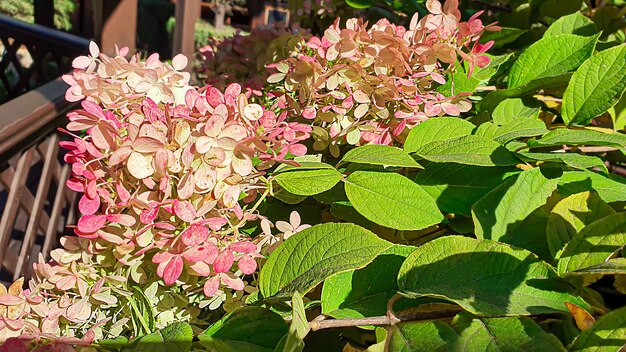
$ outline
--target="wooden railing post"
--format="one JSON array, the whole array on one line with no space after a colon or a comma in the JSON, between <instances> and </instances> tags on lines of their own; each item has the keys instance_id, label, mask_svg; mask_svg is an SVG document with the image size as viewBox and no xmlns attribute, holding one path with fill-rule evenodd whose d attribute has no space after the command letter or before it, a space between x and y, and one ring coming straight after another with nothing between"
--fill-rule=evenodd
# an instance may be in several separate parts
<instances>
[{"instance_id":1,"label":"wooden railing post","mask_svg":"<svg viewBox=\"0 0 626 352\"><path fill-rule=\"evenodd\" d=\"M115 45L121 48L125 46L129 47L131 53L135 51L136 47L138 0L96 0L94 8L94 24L95 28L94 33L99 40L101 51L109 55L114 54Z\"/></svg>"},{"instance_id":2,"label":"wooden railing post","mask_svg":"<svg viewBox=\"0 0 626 352\"><path fill-rule=\"evenodd\" d=\"M191 71L192 67L193 58L195 54L195 41L194 37L195 31L195 24L200 16L200 0L177 0L175 13L176 19L173 42L173 56L181 53L187 56L190 62L186 69L187 71Z\"/></svg>"}]
</instances>

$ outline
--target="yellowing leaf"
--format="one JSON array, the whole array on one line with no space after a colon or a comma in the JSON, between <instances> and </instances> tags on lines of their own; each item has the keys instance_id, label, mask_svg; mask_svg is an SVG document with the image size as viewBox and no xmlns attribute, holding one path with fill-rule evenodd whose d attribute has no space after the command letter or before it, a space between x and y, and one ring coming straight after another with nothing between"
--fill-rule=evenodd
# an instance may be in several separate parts
<instances>
[{"instance_id":1,"label":"yellowing leaf","mask_svg":"<svg viewBox=\"0 0 626 352\"><path fill-rule=\"evenodd\" d=\"M140 153L132 152L129 157L127 163L127 167L129 171L132 176L138 179L143 179L148 177L152 175L154 171L149 158Z\"/></svg>"},{"instance_id":2,"label":"yellowing leaf","mask_svg":"<svg viewBox=\"0 0 626 352\"><path fill-rule=\"evenodd\" d=\"M574 304L569 302L565 302L565 304L572 315L576 323L577 327L581 330L585 330L591 327L595 322L595 318L584 309Z\"/></svg>"}]
</instances>

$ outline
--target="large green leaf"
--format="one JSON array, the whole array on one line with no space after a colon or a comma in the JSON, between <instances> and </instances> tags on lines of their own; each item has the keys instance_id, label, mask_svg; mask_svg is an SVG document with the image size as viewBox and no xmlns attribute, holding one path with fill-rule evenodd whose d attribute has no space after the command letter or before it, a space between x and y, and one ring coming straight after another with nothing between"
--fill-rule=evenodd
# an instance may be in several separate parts
<instances>
[{"instance_id":1,"label":"large green leaf","mask_svg":"<svg viewBox=\"0 0 626 352\"><path fill-rule=\"evenodd\" d=\"M327 278L335 274L363 267L369 263L379 254L391 246L389 242L383 240L371 232L353 224L345 223L324 223L305 229L292 236L273 252L261 270L259 281L260 293L267 298L274 296L289 296L296 291L305 293Z\"/></svg>"},{"instance_id":2,"label":"large green leaf","mask_svg":"<svg viewBox=\"0 0 626 352\"><path fill-rule=\"evenodd\" d=\"M404 149L407 153L411 153L415 152L422 147L436 141L440 141L457 138L463 136L470 135L475 127L471 122L455 117L439 117L429 119L414 127L410 132L404 144Z\"/></svg>"},{"instance_id":3,"label":"large green leaf","mask_svg":"<svg viewBox=\"0 0 626 352\"><path fill-rule=\"evenodd\" d=\"M281 316L265 308L252 306L239 309L227 315L197 336L204 347L212 351L227 352L272 352L283 336L288 332L288 328Z\"/></svg>"},{"instance_id":4,"label":"large green leaf","mask_svg":"<svg viewBox=\"0 0 626 352\"><path fill-rule=\"evenodd\" d=\"M480 318L475 318L468 314L461 313L453 322L453 326L460 335L450 350L457 352L491 352L496 351L525 352L535 351L539 352L548 351L566 351L561 342L553 335L547 333L531 319L526 317Z\"/></svg>"},{"instance_id":5,"label":"large green leaf","mask_svg":"<svg viewBox=\"0 0 626 352\"><path fill-rule=\"evenodd\" d=\"M418 185L404 176L394 173L366 171L358 171L351 174L345 182L345 190L349 200L356 210L369 220L377 224L387 227L400 230L419 230L442 222L444 218L438 209L434 199Z\"/></svg>"},{"instance_id":6,"label":"large green leaf","mask_svg":"<svg viewBox=\"0 0 626 352\"><path fill-rule=\"evenodd\" d=\"M547 90L549 89L565 87L571 78L572 73L567 73L557 76L540 78L518 87L510 89L501 89L491 92L478 103L478 110L481 112L488 112L490 113L503 101L510 98L522 97L539 90Z\"/></svg>"},{"instance_id":7,"label":"large green leaf","mask_svg":"<svg viewBox=\"0 0 626 352\"><path fill-rule=\"evenodd\" d=\"M519 226L524 226L523 221L533 212L545 204L547 199L557 187L557 179L547 179L538 167L523 172L516 176L510 178L476 202L472 208L472 213L476 229L475 233L478 238L484 238L521 246L529 239L530 235ZM541 236L544 241L545 237Z\"/></svg>"},{"instance_id":8,"label":"large green leaf","mask_svg":"<svg viewBox=\"0 0 626 352\"><path fill-rule=\"evenodd\" d=\"M358 270L341 273L327 279L324 283L322 293L322 313L338 318L358 318L385 315L388 301L398 292L397 279L398 271L406 258L415 248L396 244L380 254L369 264L364 268Z\"/></svg>"},{"instance_id":9,"label":"large green leaf","mask_svg":"<svg viewBox=\"0 0 626 352\"><path fill-rule=\"evenodd\" d=\"M626 212L608 215L587 225L578 232L565 247L559 258L558 267L559 274L564 275L595 265L601 264L611 257L612 255L626 244Z\"/></svg>"},{"instance_id":10,"label":"large green leaf","mask_svg":"<svg viewBox=\"0 0 626 352\"><path fill-rule=\"evenodd\" d=\"M514 315L526 315L556 312L568 312L564 302L572 302L583 307L589 307L582 299L570 295L571 286L557 277L555 270L528 251L489 240L480 240L458 236L446 236L429 242L419 247L404 261L399 273L399 285L401 292L411 297L429 296L446 299L456 303L473 314L491 316Z\"/></svg>"},{"instance_id":11,"label":"large green leaf","mask_svg":"<svg viewBox=\"0 0 626 352\"><path fill-rule=\"evenodd\" d=\"M626 201L626 179L616 175L610 174L606 176L592 171L585 170L583 171L576 171L564 172L558 181L558 190L561 195L566 196L585 191L593 191L597 192L601 199L605 202L610 203L620 201Z\"/></svg>"},{"instance_id":12,"label":"large green leaf","mask_svg":"<svg viewBox=\"0 0 626 352\"><path fill-rule=\"evenodd\" d=\"M608 173L606 166L603 160L596 156L573 153L557 152L547 153L524 152L524 153L515 154L523 160L530 161L558 162L563 163L571 167L579 169L599 168Z\"/></svg>"},{"instance_id":13,"label":"large green leaf","mask_svg":"<svg viewBox=\"0 0 626 352\"><path fill-rule=\"evenodd\" d=\"M571 345L569 350L573 352L610 352L621 351L626 343L626 307L622 307L606 314L600 317L589 329L582 332Z\"/></svg>"},{"instance_id":14,"label":"large green leaf","mask_svg":"<svg viewBox=\"0 0 626 352\"><path fill-rule=\"evenodd\" d=\"M595 117L602 114L617 103L626 88L626 43L600 52L585 62L581 66L574 74L563 96L562 117L566 124L587 124Z\"/></svg>"},{"instance_id":15,"label":"large green leaf","mask_svg":"<svg viewBox=\"0 0 626 352\"><path fill-rule=\"evenodd\" d=\"M141 337L134 346L134 351L145 352L187 352L191 350L193 337L193 331L191 326L185 322L175 322L156 332Z\"/></svg>"},{"instance_id":16,"label":"large green leaf","mask_svg":"<svg viewBox=\"0 0 626 352\"><path fill-rule=\"evenodd\" d=\"M301 196L308 196L318 194L328 190L334 186L341 180L342 176L336 169L327 164L314 162L307 162L298 167L289 166L281 168L279 173L275 173L274 178L279 185L291 194Z\"/></svg>"},{"instance_id":17,"label":"large green leaf","mask_svg":"<svg viewBox=\"0 0 626 352\"><path fill-rule=\"evenodd\" d=\"M539 120L526 118L524 119L517 119L500 126L490 122L483 123L475 130L475 135L481 136L492 139L502 144L505 144L512 140L523 137L530 137L542 135L548 132L544 122Z\"/></svg>"},{"instance_id":18,"label":"large green leaf","mask_svg":"<svg viewBox=\"0 0 626 352\"><path fill-rule=\"evenodd\" d=\"M514 168L504 167L486 167L463 165L448 163L430 163L424 170L418 173L415 182L419 185L436 200L438 207L445 212L466 215L471 215L471 209L472 205L488 192L502 183L504 179L518 170Z\"/></svg>"},{"instance_id":19,"label":"large green leaf","mask_svg":"<svg viewBox=\"0 0 626 352\"><path fill-rule=\"evenodd\" d=\"M504 125L520 119L535 118L537 117L541 109L541 105L535 100L528 98L509 98L511 99L506 99L499 103L492 113L493 122L498 125Z\"/></svg>"},{"instance_id":20,"label":"large green leaf","mask_svg":"<svg viewBox=\"0 0 626 352\"><path fill-rule=\"evenodd\" d=\"M602 201L600 197L594 192L582 192L570 196L563 199L554 207L549 215L546 231L546 235L550 252L553 257L581 230L587 225L605 216L616 213L611 207Z\"/></svg>"},{"instance_id":21,"label":"large green leaf","mask_svg":"<svg viewBox=\"0 0 626 352\"><path fill-rule=\"evenodd\" d=\"M481 136L469 135L450 140L439 141L433 142L418 149L415 153L427 160L435 162L450 162L468 165L485 166L506 166L518 164L519 160L508 150L499 143L495 141Z\"/></svg>"},{"instance_id":22,"label":"large green leaf","mask_svg":"<svg viewBox=\"0 0 626 352\"><path fill-rule=\"evenodd\" d=\"M458 337L457 333L447 324L439 321L427 322L422 322L416 321L414 322L404 322L393 325L389 328L388 345L387 351L402 352L442 351L449 351L450 346Z\"/></svg>"},{"instance_id":23,"label":"large green leaf","mask_svg":"<svg viewBox=\"0 0 626 352\"><path fill-rule=\"evenodd\" d=\"M619 133L603 133L598 131L583 129L570 129L560 128L549 132L539 139L532 139L528 141L528 146L552 146L571 145L582 146L586 145L597 146L609 146L617 148L621 151L626 154L626 135Z\"/></svg>"},{"instance_id":24,"label":"large green leaf","mask_svg":"<svg viewBox=\"0 0 626 352\"><path fill-rule=\"evenodd\" d=\"M574 70L578 67L588 58L592 55L599 36L586 37L568 34L545 37L534 43L523 52L512 66L509 73L508 80L508 88L511 89L523 86L530 82L541 78L558 76Z\"/></svg>"},{"instance_id":25,"label":"large green leaf","mask_svg":"<svg viewBox=\"0 0 626 352\"><path fill-rule=\"evenodd\" d=\"M353 149L347 152L342 159L341 162L359 163L366 164L389 166L415 168L421 168L421 166L409 155L401 149L391 146L370 144Z\"/></svg>"},{"instance_id":26,"label":"large green leaf","mask_svg":"<svg viewBox=\"0 0 626 352\"><path fill-rule=\"evenodd\" d=\"M593 21L579 12L574 12L576 13L561 17L550 26L545 33L543 37L565 34L572 34L584 36L591 36L598 32L597 28Z\"/></svg>"}]
</instances>

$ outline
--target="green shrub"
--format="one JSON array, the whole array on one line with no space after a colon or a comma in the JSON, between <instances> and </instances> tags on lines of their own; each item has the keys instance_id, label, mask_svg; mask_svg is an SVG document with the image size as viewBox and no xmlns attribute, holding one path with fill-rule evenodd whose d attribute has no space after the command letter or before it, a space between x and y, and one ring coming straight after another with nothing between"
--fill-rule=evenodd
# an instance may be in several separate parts
<instances>
[{"instance_id":1,"label":"green shrub","mask_svg":"<svg viewBox=\"0 0 626 352\"><path fill-rule=\"evenodd\" d=\"M34 23L34 0L2 0L0 3L0 13L8 15L20 20L30 23ZM54 0L55 13L54 20L54 26L58 29L67 31L71 30L72 26L70 16L77 8L77 3L73 0Z\"/></svg>"}]
</instances>

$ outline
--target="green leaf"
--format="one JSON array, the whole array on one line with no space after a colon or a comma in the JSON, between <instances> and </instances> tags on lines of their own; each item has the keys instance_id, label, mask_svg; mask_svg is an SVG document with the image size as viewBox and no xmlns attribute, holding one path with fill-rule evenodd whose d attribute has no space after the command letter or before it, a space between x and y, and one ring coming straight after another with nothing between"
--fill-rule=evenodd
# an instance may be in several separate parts
<instances>
[{"instance_id":1,"label":"green leaf","mask_svg":"<svg viewBox=\"0 0 626 352\"><path fill-rule=\"evenodd\" d=\"M343 163L347 162L377 165L414 168L422 168L415 160L404 151L402 149L390 146L382 145L370 144L353 149L347 152L341 161Z\"/></svg>"},{"instance_id":2,"label":"green leaf","mask_svg":"<svg viewBox=\"0 0 626 352\"><path fill-rule=\"evenodd\" d=\"M587 274L606 274L615 275L626 274L626 258L616 258L603 262L603 263L575 271L574 273Z\"/></svg>"},{"instance_id":3,"label":"green leaf","mask_svg":"<svg viewBox=\"0 0 626 352\"><path fill-rule=\"evenodd\" d=\"M532 139L528 141L528 146L552 146L571 145L582 146L586 145L597 146L608 146L618 148L622 153L626 154L626 135L619 133L604 133L597 131L585 129L571 129L560 128L551 131L539 139Z\"/></svg>"},{"instance_id":4,"label":"green leaf","mask_svg":"<svg viewBox=\"0 0 626 352\"><path fill-rule=\"evenodd\" d=\"M326 223L313 226L301 231L290 237L273 252L261 270L259 281L259 287L262 295L267 298L278 295L282 297L290 295L296 291L305 293L327 278L338 273L363 267L369 263L380 253L390 247L390 243L379 238L375 234L356 225L347 223Z\"/></svg>"},{"instance_id":5,"label":"green leaf","mask_svg":"<svg viewBox=\"0 0 626 352\"><path fill-rule=\"evenodd\" d=\"M281 188L273 192L273 197L287 204L291 205L300 203L308 197L306 196L295 195L290 193L284 189Z\"/></svg>"},{"instance_id":6,"label":"green leaf","mask_svg":"<svg viewBox=\"0 0 626 352\"><path fill-rule=\"evenodd\" d=\"M474 75L468 78L467 73L462 70L448 74L446 83L442 85L437 88L437 92L441 93L447 96L451 96L462 92L466 92L473 93L477 87L481 84L481 81Z\"/></svg>"},{"instance_id":7,"label":"green leaf","mask_svg":"<svg viewBox=\"0 0 626 352\"><path fill-rule=\"evenodd\" d=\"M404 322L393 325L389 328L388 345L388 351L401 352L436 351L450 351L449 347L458 337L457 333L447 324L439 321L425 322Z\"/></svg>"},{"instance_id":8,"label":"green leaf","mask_svg":"<svg viewBox=\"0 0 626 352\"><path fill-rule=\"evenodd\" d=\"M394 173L366 171L358 171L349 175L345 182L345 190L348 198L355 209L367 219L379 225L399 230L420 230L444 221L444 217L438 209L434 199L418 185L404 176Z\"/></svg>"},{"instance_id":9,"label":"green leaf","mask_svg":"<svg viewBox=\"0 0 626 352\"><path fill-rule=\"evenodd\" d=\"M552 77L547 77L536 79L524 85L510 89L502 89L494 91L485 96L478 104L478 110L481 112L486 111L490 113L503 101L506 99L520 97L524 96L539 90L546 90L556 88L560 88L566 86L570 79L572 74L570 73L566 73L561 75Z\"/></svg>"},{"instance_id":10,"label":"green leaf","mask_svg":"<svg viewBox=\"0 0 626 352\"><path fill-rule=\"evenodd\" d=\"M586 37L568 34L545 37L534 43L525 50L511 67L508 78L508 88L511 89L523 86L533 81L541 78L558 76L574 70L582 64L585 60L591 56L595 48L599 35L591 37Z\"/></svg>"},{"instance_id":11,"label":"green leaf","mask_svg":"<svg viewBox=\"0 0 626 352\"><path fill-rule=\"evenodd\" d=\"M553 257L581 230L587 225L597 220L615 212L610 206L603 202L596 192L582 192L570 196L563 199L554 207L549 215L546 231L546 235L550 252Z\"/></svg>"},{"instance_id":12,"label":"green leaf","mask_svg":"<svg viewBox=\"0 0 626 352\"><path fill-rule=\"evenodd\" d=\"M613 127L615 131L622 130L626 127L626 94L623 94L621 99L611 108L609 109L609 113L611 116L613 123Z\"/></svg>"},{"instance_id":13,"label":"green leaf","mask_svg":"<svg viewBox=\"0 0 626 352\"><path fill-rule=\"evenodd\" d=\"M401 292L411 297L427 296L445 299L456 303L473 314L493 316L510 315L525 315L560 312L568 312L564 302L573 302L582 307L589 307L582 299L570 295L568 291L572 289L570 285L558 278L553 268L528 251L489 240L480 240L459 236L446 236L431 241L417 248L404 262L399 273L399 285Z\"/></svg>"},{"instance_id":14,"label":"green leaf","mask_svg":"<svg viewBox=\"0 0 626 352\"><path fill-rule=\"evenodd\" d=\"M505 178L518 170L514 168L496 167L486 167L462 165L450 163L430 163L424 170L418 173L415 182L419 185L436 200L438 206L443 212L467 215L471 215L471 208L474 203L487 193L502 183Z\"/></svg>"},{"instance_id":15,"label":"green leaf","mask_svg":"<svg viewBox=\"0 0 626 352\"><path fill-rule=\"evenodd\" d=\"M622 213L617 213L608 215L585 226L568 243L561 254L558 263L558 274L565 275L584 268L603 263L626 244L626 212Z\"/></svg>"},{"instance_id":16,"label":"green leaf","mask_svg":"<svg viewBox=\"0 0 626 352\"><path fill-rule=\"evenodd\" d=\"M626 88L626 43L600 52L583 63L573 76L563 96L562 111L562 118L566 124L588 124L593 118L602 114L617 103Z\"/></svg>"},{"instance_id":17,"label":"green leaf","mask_svg":"<svg viewBox=\"0 0 626 352\"><path fill-rule=\"evenodd\" d=\"M485 238L520 246L529 235L519 227L523 225L523 220L527 218L531 213L545 204L547 199L557 187L557 180L547 179L538 167L524 172L510 178L476 202L472 208L473 219L476 227L475 231L478 238Z\"/></svg>"},{"instance_id":18,"label":"green leaf","mask_svg":"<svg viewBox=\"0 0 626 352\"><path fill-rule=\"evenodd\" d=\"M251 306L239 309L227 315L217 322L212 325L202 333L198 337L202 345L207 349L223 352L271 352L278 343L283 335L288 332L288 328L281 316L265 308Z\"/></svg>"},{"instance_id":19,"label":"green leaf","mask_svg":"<svg viewBox=\"0 0 626 352\"><path fill-rule=\"evenodd\" d=\"M544 34L544 37L562 34L572 34L584 36L590 36L598 32L597 28L593 21L579 12L574 12L576 13L561 17L551 25Z\"/></svg>"},{"instance_id":20,"label":"green leaf","mask_svg":"<svg viewBox=\"0 0 626 352\"><path fill-rule=\"evenodd\" d=\"M492 116L493 122L498 125L503 125L517 120L529 118L536 118L541 110L541 105L536 100L527 98L509 98L511 99L506 99L499 103L493 111Z\"/></svg>"},{"instance_id":21,"label":"green leaf","mask_svg":"<svg viewBox=\"0 0 626 352\"><path fill-rule=\"evenodd\" d=\"M274 173L274 178L281 187L293 195L304 196L308 196L321 193L330 189L338 183L341 179L342 175L330 165L322 163L307 162L298 167L289 166L281 169L279 173Z\"/></svg>"},{"instance_id":22,"label":"green leaf","mask_svg":"<svg viewBox=\"0 0 626 352\"><path fill-rule=\"evenodd\" d=\"M429 119L412 128L405 142L404 147L405 152L410 153L415 152L422 147L436 141L440 141L457 138L463 136L470 135L476 126L468 121L459 118L451 117L439 117Z\"/></svg>"},{"instance_id":23,"label":"green leaf","mask_svg":"<svg viewBox=\"0 0 626 352\"><path fill-rule=\"evenodd\" d=\"M416 248L396 244L378 255L373 261L364 268L358 270L341 273L329 278L324 282L321 299L322 303L322 313L338 318L358 318L385 315L388 301L398 292L397 279L398 272L404 260Z\"/></svg>"},{"instance_id":24,"label":"green leaf","mask_svg":"<svg viewBox=\"0 0 626 352\"><path fill-rule=\"evenodd\" d=\"M517 119L501 126L488 122L482 124L476 129L475 134L476 135L492 139L502 144L505 144L512 140L523 137L530 137L544 134L548 132L544 122L540 120L530 119Z\"/></svg>"},{"instance_id":25,"label":"green leaf","mask_svg":"<svg viewBox=\"0 0 626 352\"><path fill-rule=\"evenodd\" d=\"M527 30L516 28L502 27L501 31L487 31L481 36L480 41L481 43L485 43L492 40L495 41L493 47L494 49L502 47L517 40L520 36L527 32Z\"/></svg>"},{"instance_id":26,"label":"green leaf","mask_svg":"<svg viewBox=\"0 0 626 352\"><path fill-rule=\"evenodd\" d=\"M476 68L471 77L478 79L482 84L489 83L492 79L497 78L504 74L504 71L508 69L514 57L514 53L505 54L496 56L485 54L490 58L490 62L488 66L484 68ZM486 33L483 33L482 39L484 38ZM493 45L496 47L497 43ZM494 32L488 32L491 33L496 33Z\"/></svg>"},{"instance_id":27,"label":"green leaf","mask_svg":"<svg viewBox=\"0 0 626 352\"><path fill-rule=\"evenodd\" d=\"M135 351L156 352L186 352L191 350L193 338L193 331L190 325L185 322L174 322L161 330L144 336L140 338L135 346Z\"/></svg>"},{"instance_id":28,"label":"green leaf","mask_svg":"<svg viewBox=\"0 0 626 352\"><path fill-rule=\"evenodd\" d=\"M573 168L582 169L594 168L596 167L602 169L605 173L609 173L604 162L601 158L595 156L572 153L553 152L555 153L520 153L516 155L523 160L528 161L560 162L565 164Z\"/></svg>"},{"instance_id":29,"label":"green leaf","mask_svg":"<svg viewBox=\"0 0 626 352\"><path fill-rule=\"evenodd\" d=\"M459 333L459 337L451 349L458 352L465 351L471 352L490 351L517 351L521 352L534 351L540 352L547 351L566 351L561 342L553 335L547 333L531 319L526 317L480 318L474 318L470 315L461 313L453 322L453 326Z\"/></svg>"},{"instance_id":30,"label":"green leaf","mask_svg":"<svg viewBox=\"0 0 626 352\"><path fill-rule=\"evenodd\" d=\"M468 165L485 166L507 166L519 163L518 159L498 142L479 136L472 135L456 138L456 139L433 142L418 149L416 153L421 157L427 160L435 162L450 162Z\"/></svg>"},{"instance_id":31,"label":"green leaf","mask_svg":"<svg viewBox=\"0 0 626 352\"><path fill-rule=\"evenodd\" d=\"M612 311L600 317L589 329L582 332L571 345L569 350L573 352L611 352L620 351L626 343L626 306Z\"/></svg>"},{"instance_id":32,"label":"green leaf","mask_svg":"<svg viewBox=\"0 0 626 352\"><path fill-rule=\"evenodd\" d=\"M305 311L304 303L300 295L296 290L292 297L292 318L285 344L283 352L301 352L304 348L304 340L310 329Z\"/></svg>"},{"instance_id":33,"label":"green leaf","mask_svg":"<svg viewBox=\"0 0 626 352\"><path fill-rule=\"evenodd\" d=\"M603 201L609 203L620 201L626 201L626 180L619 176L610 174L605 176L591 171L586 170L582 171L575 171L565 172L559 179L558 189L560 194L564 196L586 191L596 191Z\"/></svg>"},{"instance_id":34,"label":"green leaf","mask_svg":"<svg viewBox=\"0 0 626 352\"><path fill-rule=\"evenodd\" d=\"M449 73L445 83L436 88L438 92L446 96L449 96L464 92L473 93L480 84L480 80L474 76L467 78L467 73L461 70L450 74Z\"/></svg>"}]
</instances>

